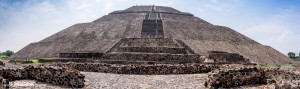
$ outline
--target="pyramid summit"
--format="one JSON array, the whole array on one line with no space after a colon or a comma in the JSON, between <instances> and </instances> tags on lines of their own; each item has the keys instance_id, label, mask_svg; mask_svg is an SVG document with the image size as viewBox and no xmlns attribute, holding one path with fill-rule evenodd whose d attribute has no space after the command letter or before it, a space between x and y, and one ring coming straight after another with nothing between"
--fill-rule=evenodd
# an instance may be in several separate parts
<instances>
[{"instance_id":1,"label":"pyramid summit","mask_svg":"<svg viewBox=\"0 0 300 89\"><path fill-rule=\"evenodd\" d=\"M62 53L103 53L100 58L111 59L135 59L146 60L154 59L161 60L166 59L187 60L190 62L196 62L200 56L204 56L208 58L215 58L210 56L214 53L235 53L252 62L261 63L274 63L278 64L287 63L294 63L291 59L269 46L263 45L227 27L214 25L189 13L179 11L170 7L158 6L133 6L127 9L112 12L90 23L86 23L76 24L48 37L38 42L29 44L9 58L12 59L21 59L44 58L60 57Z\"/></svg>"}]
</instances>

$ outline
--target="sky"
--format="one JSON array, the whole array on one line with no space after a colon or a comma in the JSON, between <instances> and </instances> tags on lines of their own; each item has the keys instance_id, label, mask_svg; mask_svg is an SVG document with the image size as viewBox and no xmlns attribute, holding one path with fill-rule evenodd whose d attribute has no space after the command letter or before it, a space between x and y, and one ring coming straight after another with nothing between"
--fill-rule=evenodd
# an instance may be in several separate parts
<instances>
[{"instance_id":1,"label":"sky","mask_svg":"<svg viewBox=\"0 0 300 89\"><path fill-rule=\"evenodd\" d=\"M294 52L298 55L300 52L300 40L299 42L300 34L300 0L188 0L190 1L184 0L0 0L0 51L2 52L7 50L18 51L30 43L37 42L68 27L78 23L86 23L91 22L115 10L123 10L132 6L139 5L151 5L168 6L184 12L188 12L198 17L215 25L219 25L229 27L242 34L264 45L267 45L272 47L284 54L290 52Z\"/></svg>"}]
</instances>

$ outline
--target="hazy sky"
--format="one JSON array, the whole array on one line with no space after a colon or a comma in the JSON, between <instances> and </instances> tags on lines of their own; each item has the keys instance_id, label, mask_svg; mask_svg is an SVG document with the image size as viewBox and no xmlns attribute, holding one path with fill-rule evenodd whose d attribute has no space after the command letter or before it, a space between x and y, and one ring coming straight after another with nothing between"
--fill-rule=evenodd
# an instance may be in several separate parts
<instances>
[{"instance_id":1,"label":"hazy sky","mask_svg":"<svg viewBox=\"0 0 300 89\"><path fill-rule=\"evenodd\" d=\"M0 36L1 40L0 47L0 51L10 50L17 51L21 49L30 43L39 41L76 23L82 23L91 22L113 11L125 9L135 5L156 5L169 6L184 12L189 12L213 24L218 25L227 26L255 40L262 44L270 46L285 54L290 51L294 51L298 55L300 51L300 1L298 0L0 0Z\"/></svg>"}]
</instances>

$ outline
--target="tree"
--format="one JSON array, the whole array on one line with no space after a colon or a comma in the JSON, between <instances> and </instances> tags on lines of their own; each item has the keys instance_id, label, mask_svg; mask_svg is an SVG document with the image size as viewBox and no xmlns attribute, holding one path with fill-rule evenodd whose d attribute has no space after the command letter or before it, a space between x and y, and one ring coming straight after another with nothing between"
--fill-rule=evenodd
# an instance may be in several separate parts
<instances>
[{"instance_id":1,"label":"tree","mask_svg":"<svg viewBox=\"0 0 300 89\"><path fill-rule=\"evenodd\" d=\"M8 56L10 56L14 54L14 52L10 50L8 50L4 52L1 54Z\"/></svg>"},{"instance_id":2,"label":"tree","mask_svg":"<svg viewBox=\"0 0 300 89\"><path fill-rule=\"evenodd\" d=\"M295 58L295 53L293 52L289 52L288 55L290 58Z\"/></svg>"}]
</instances>

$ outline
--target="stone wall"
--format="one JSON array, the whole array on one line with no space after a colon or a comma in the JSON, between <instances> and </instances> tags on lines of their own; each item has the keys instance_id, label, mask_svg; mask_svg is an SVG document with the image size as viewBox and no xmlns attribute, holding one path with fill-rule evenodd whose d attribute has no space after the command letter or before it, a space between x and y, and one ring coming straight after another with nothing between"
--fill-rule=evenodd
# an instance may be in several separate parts
<instances>
[{"instance_id":1,"label":"stone wall","mask_svg":"<svg viewBox=\"0 0 300 89\"><path fill-rule=\"evenodd\" d=\"M184 48L179 48L181 47L176 48L164 47L119 47L117 50L117 52L138 52L153 53L164 53L179 54L187 54L186 51L186 49Z\"/></svg>"},{"instance_id":2,"label":"stone wall","mask_svg":"<svg viewBox=\"0 0 300 89\"><path fill-rule=\"evenodd\" d=\"M59 58L99 58L104 54L102 53L94 53L90 52L92 53L59 53Z\"/></svg>"},{"instance_id":3,"label":"stone wall","mask_svg":"<svg viewBox=\"0 0 300 89\"><path fill-rule=\"evenodd\" d=\"M119 46L122 47L179 47L181 46L177 44L173 39L165 38L150 38L152 39L148 38L125 38L128 40L124 41L125 42L121 45ZM184 47L183 45L182 47Z\"/></svg>"},{"instance_id":4,"label":"stone wall","mask_svg":"<svg viewBox=\"0 0 300 89\"><path fill-rule=\"evenodd\" d=\"M101 62L102 58L104 60L114 60L131 61L151 61L155 62L172 63L190 63L199 63L202 61L199 59L199 55L187 54L177 54L159 53L110 53L108 54L104 54L100 60Z\"/></svg>"},{"instance_id":5,"label":"stone wall","mask_svg":"<svg viewBox=\"0 0 300 89\"><path fill-rule=\"evenodd\" d=\"M249 60L244 58L243 56L236 53L221 52L213 51L209 54L209 59L214 59L216 63L217 62L225 62L240 63L245 63L249 62Z\"/></svg>"},{"instance_id":6,"label":"stone wall","mask_svg":"<svg viewBox=\"0 0 300 89\"><path fill-rule=\"evenodd\" d=\"M238 69L230 68L226 68L219 70L215 70L209 73L208 74L208 80L207 82L211 87L218 88L220 87L227 88L233 87L246 85L263 84L275 84L279 82L285 81L298 80L300 79L300 76L292 72L279 69L275 68L276 69L270 68L265 68L249 67L246 67Z\"/></svg>"},{"instance_id":7,"label":"stone wall","mask_svg":"<svg viewBox=\"0 0 300 89\"><path fill-rule=\"evenodd\" d=\"M6 79L13 81L13 80L28 79L33 79L38 81L45 82L53 84L67 86L79 88L84 87L84 83L85 81L84 78L86 77L77 70L69 69L60 67L50 66L43 66L39 65L41 66L27 66L23 68L17 68L1 67L0 70L0 75L4 77Z\"/></svg>"},{"instance_id":8,"label":"stone wall","mask_svg":"<svg viewBox=\"0 0 300 89\"><path fill-rule=\"evenodd\" d=\"M55 62L87 62L92 61L92 59L82 58L58 58L56 59L39 59L38 62L42 63Z\"/></svg>"},{"instance_id":9,"label":"stone wall","mask_svg":"<svg viewBox=\"0 0 300 89\"><path fill-rule=\"evenodd\" d=\"M161 74L184 74L203 73L207 73L211 71L212 70L219 68L219 66L213 65L192 64L184 64L186 65L179 64L175 65L171 64L166 64L148 65L133 65L135 64L129 65L119 65L113 64L95 63L56 63L54 64L50 64L50 66L58 66L67 68L76 69L81 71L94 72L115 73L122 74L144 74L148 75Z\"/></svg>"}]
</instances>

